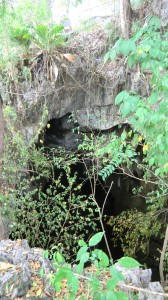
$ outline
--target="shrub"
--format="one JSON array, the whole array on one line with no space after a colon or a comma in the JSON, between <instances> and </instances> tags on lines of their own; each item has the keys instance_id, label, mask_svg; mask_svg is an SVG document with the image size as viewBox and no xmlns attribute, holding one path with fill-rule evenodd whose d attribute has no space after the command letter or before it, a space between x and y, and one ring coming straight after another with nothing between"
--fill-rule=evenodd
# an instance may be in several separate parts
<instances>
[{"instance_id":1,"label":"shrub","mask_svg":"<svg viewBox=\"0 0 168 300\"><path fill-rule=\"evenodd\" d=\"M77 237L86 238L96 230L98 222L98 212L96 215L96 206L91 195L82 194L82 190L83 182L78 180L78 173L73 170L77 160L74 154L62 149L51 149L48 151L42 146L37 148L35 145L35 140L27 143L20 131L16 131L17 123L17 116L13 110L8 107L5 113L8 127L8 131L5 137L5 145L3 165L1 167L1 176L5 185L5 190L0 196L0 201L3 202L3 215L10 219L10 228L13 238L26 238L29 242L31 246L37 246L45 248L51 247L55 245L62 248L63 253L67 256L76 253ZM43 127L45 116L40 124Z\"/></svg>"},{"instance_id":2,"label":"shrub","mask_svg":"<svg viewBox=\"0 0 168 300\"><path fill-rule=\"evenodd\" d=\"M133 299L137 299L136 295L129 290L129 297L127 294L120 290L120 286L122 286L121 281L124 281L124 277L122 273L118 271L112 261L110 261L108 257L102 250L94 248L101 240L103 236L103 232L99 232L92 236L88 243L86 243L82 240L78 241L80 248L77 254L75 267L69 264L67 264L63 256L58 252L53 253L53 264L57 271L56 273L53 272L50 276L50 280L56 292L56 299L61 299L63 292L64 288L64 299L73 300L77 297L80 299L107 300L109 299L124 300ZM122 267L127 268L133 268L141 265L137 261L131 258L127 257L120 258L118 262ZM89 262L91 264L90 271L88 269L87 274L83 275L84 269L85 264ZM82 293L80 287L81 281L85 280L84 287L85 285L84 293ZM48 257L48 252L45 252L43 256ZM44 276L43 270L41 270L41 276ZM109 276L101 276L107 274Z\"/></svg>"}]
</instances>

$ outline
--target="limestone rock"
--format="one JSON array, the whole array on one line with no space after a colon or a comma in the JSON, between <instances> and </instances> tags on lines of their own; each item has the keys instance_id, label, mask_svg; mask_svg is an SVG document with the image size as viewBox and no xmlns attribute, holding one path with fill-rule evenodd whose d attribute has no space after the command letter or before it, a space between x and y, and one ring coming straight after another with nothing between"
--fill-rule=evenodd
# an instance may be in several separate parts
<instances>
[{"instance_id":1,"label":"limestone rock","mask_svg":"<svg viewBox=\"0 0 168 300\"><path fill-rule=\"evenodd\" d=\"M143 270L142 268L138 267L131 269L124 268L122 267L117 263L115 265L118 271L121 271L124 276L126 280L126 284L142 289L144 289L144 291L141 291L141 289L138 293L138 300L164 300L164 296L160 295L150 294L149 291L160 293L164 294L164 291L160 283L158 282L151 282L151 276L152 274L151 269L147 269ZM125 292L129 292L127 288L123 288L121 289ZM146 289L146 293L145 291Z\"/></svg>"},{"instance_id":2,"label":"limestone rock","mask_svg":"<svg viewBox=\"0 0 168 300\"><path fill-rule=\"evenodd\" d=\"M52 265L49 260L43 257L43 249L34 248L30 248L26 240L19 240L15 241L7 240L1 240L0 243L0 299L16 299L17 297L21 297L21 299L37 299L39 298L44 300L51 299L45 293L46 290L52 292L49 281L47 276L53 269ZM44 289L40 297L36 297L36 292L40 288ZM46 276L46 277L42 279L39 274L42 267ZM37 285L37 289L33 289L33 282ZM43 286L45 282L45 287Z\"/></svg>"},{"instance_id":3,"label":"limestone rock","mask_svg":"<svg viewBox=\"0 0 168 300\"><path fill-rule=\"evenodd\" d=\"M30 300L40 299L41 300L48 300L54 297L54 291L50 283L47 275L52 272L57 272L56 271L49 259L43 258L43 249L35 248L30 248L26 240L19 240L15 241L7 240L2 240L0 243L0 299L5 300L17 299L19 297L23 300L29 299ZM132 269L128 269L122 268L116 263L116 268L124 274L126 280L126 284L145 289L147 291L139 292L138 300L163 300L163 297L158 295L155 298L155 295L150 295L149 290L163 293L163 290L159 282L151 282L151 269L143 270L139 267ZM44 270L44 277L40 279L40 270L42 267ZM40 288L42 292L41 292L40 296L37 296L37 292ZM127 288L123 288L123 291L127 292L129 290ZM33 287L33 282L35 284Z\"/></svg>"}]
</instances>

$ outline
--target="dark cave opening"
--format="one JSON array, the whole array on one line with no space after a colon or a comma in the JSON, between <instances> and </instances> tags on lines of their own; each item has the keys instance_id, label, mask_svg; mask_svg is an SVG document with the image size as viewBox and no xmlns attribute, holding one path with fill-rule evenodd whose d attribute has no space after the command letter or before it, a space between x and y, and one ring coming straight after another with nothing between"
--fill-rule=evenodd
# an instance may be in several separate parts
<instances>
[{"instance_id":1,"label":"dark cave opening","mask_svg":"<svg viewBox=\"0 0 168 300\"><path fill-rule=\"evenodd\" d=\"M87 179L85 166L81 163L78 163L71 166L71 172L74 174L76 171L78 184L84 181L82 185L80 193L88 197L92 194L92 190L91 186L96 184L95 193L95 198L101 210L103 207L103 215L107 217L104 218L104 225L110 249L114 260L115 260L123 256L123 252L120 243L115 248L111 239L112 233L112 228L108 224L108 220L111 216L115 216L124 210L128 210L134 208L134 206L141 210L145 210L144 205L144 199L137 199L132 201L133 194L131 189L138 187L139 183L137 180L128 178L128 176L124 176L118 169L110 176L105 184L99 176L97 179L96 183L91 182ZM78 153L78 145L82 140L82 135L75 131L74 132L74 127L78 127L78 124L73 121L70 117L70 114L68 114L58 119L53 119L49 121L44 131L43 136L39 136L39 139L43 138L44 145L46 149L53 148L58 149L56 148L62 147L66 150ZM99 247L107 253L107 248L103 240L99 246ZM43 192L45 193L50 183L48 182L44 187ZM59 176L59 171L55 169L55 177ZM112 180L113 182L112 189L108 193L108 188L109 190ZM89 133L88 129L84 127L83 132ZM91 231L88 235L88 238L95 233ZM86 164L90 165L89 159ZM99 225L99 230L102 231L102 229ZM106 198L107 192L109 196ZM62 178L63 182L66 180ZM109 133L109 130L106 131Z\"/></svg>"},{"instance_id":2,"label":"dark cave opening","mask_svg":"<svg viewBox=\"0 0 168 300\"><path fill-rule=\"evenodd\" d=\"M129 177L117 168L107 179L106 183L103 182L100 176L97 178L95 192L95 198L100 208L103 209L103 213L105 217L103 220L105 229L111 253L114 260L121 258L124 254L119 240L115 246L112 239L112 228L108 223L109 218L112 216L117 216L122 212L131 210L135 208L139 211L144 212L146 211L146 203L143 197L134 195L133 190L140 186L139 180L133 177ZM58 119L53 119L49 121L44 130L39 136L39 140L43 139L43 144L47 152L52 148L55 149L62 148L70 153L82 154L78 152L78 145L82 140L82 135L73 129L79 125L70 119L70 114L68 114L63 117ZM71 174L77 174L76 184L80 184L84 182L81 186L80 192L78 192L78 195L85 195L88 199L92 193L92 189L91 187L93 183L87 178L85 164L77 162L71 165ZM50 180L44 180L43 185L43 193L45 194L51 183ZM86 236L88 240L95 232L92 227L86 229ZM107 248L104 240L97 246L107 253ZM139 177L139 172L136 167L132 170L135 177ZM67 180L63 170L62 182L66 187ZM59 177L61 170L56 168L55 169L55 178ZM158 279L158 266L154 265L153 269L155 269L156 276L153 277ZM112 187L108 194L108 198L106 196L109 188L111 184L113 181ZM87 128L83 128L83 132L88 133L90 132ZM102 231L102 229L99 222L98 231ZM90 162L89 160L85 161L87 166L89 166ZM83 221L87 217L85 211ZM152 268L153 262L148 266ZM36 147L40 147L39 142ZM55 231L51 234L56 234ZM115 127L113 130L117 130ZM76 237L80 239L80 236Z\"/></svg>"}]
</instances>

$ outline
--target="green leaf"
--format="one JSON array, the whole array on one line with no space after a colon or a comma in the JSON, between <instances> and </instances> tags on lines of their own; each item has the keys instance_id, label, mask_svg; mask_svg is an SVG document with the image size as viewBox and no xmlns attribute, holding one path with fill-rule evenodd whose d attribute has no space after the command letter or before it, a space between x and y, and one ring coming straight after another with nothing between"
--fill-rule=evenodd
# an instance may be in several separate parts
<instances>
[{"instance_id":1,"label":"green leaf","mask_svg":"<svg viewBox=\"0 0 168 300\"><path fill-rule=\"evenodd\" d=\"M106 296L106 300L118 300L115 294L113 293L115 292L107 292Z\"/></svg>"},{"instance_id":2,"label":"green leaf","mask_svg":"<svg viewBox=\"0 0 168 300\"><path fill-rule=\"evenodd\" d=\"M128 99L130 96L128 92L124 91L120 92L117 96L115 100L115 105L118 105L119 104L124 100Z\"/></svg>"},{"instance_id":3,"label":"green leaf","mask_svg":"<svg viewBox=\"0 0 168 300\"><path fill-rule=\"evenodd\" d=\"M131 102L127 101L128 102L125 102L122 104L120 108L122 116L125 117L129 114L130 114L132 110L131 107Z\"/></svg>"},{"instance_id":4,"label":"green leaf","mask_svg":"<svg viewBox=\"0 0 168 300\"><path fill-rule=\"evenodd\" d=\"M92 255L95 255L100 260L99 265L101 267L107 267L109 264L109 259L107 255L103 251L99 249L95 249L92 253Z\"/></svg>"},{"instance_id":5,"label":"green leaf","mask_svg":"<svg viewBox=\"0 0 168 300\"><path fill-rule=\"evenodd\" d=\"M95 275L92 279L91 283L91 287L93 291L98 291L100 289L101 285L97 277Z\"/></svg>"},{"instance_id":6,"label":"green leaf","mask_svg":"<svg viewBox=\"0 0 168 300\"><path fill-rule=\"evenodd\" d=\"M75 296L77 292L79 287L79 282L78 278L74 275L73 276L72 274L71 279L68 283L68 285L73 294L75 294Z\"/></svg>"},{"instance_id":7,"label":"green leaf","mask_svg":"<svg viewBox=\"0 0 168 300\"><path fill-rule=\"evenodd\" d=\"M168 85L168 78L163 78L162 81L162 86L166 87L167 89Z\"/></svg>"},{"instance_id":8,"label":"green leaf","mask_svg":"<svg viewBox=\"0 0 168 300\"><path fill-rule=\"evenodd\" d=\"M31 38L31 34L29 33L26 34L22 37L26 40L30 40Z\"/></svg>"},{"instance_id":9,"label":"green leaf","mask_svg":"<svg viewBox=\"0 0 168 300\"><path fill-rule=\"evenodd\" d=\"M76 260L79 261L81 258L83 254L87 252L88 248L87 246L84 246L78 251Z\"/></svg>"},{"instance_id":10,"label":"green leaf","mask_svg":"<svg viewBox=\"0 0 168 300\"><path fill-rule=\"evenodd\" d=\"M110 274L112 275L113 279L115 279L119 281L124 281L125 278L124 278L123 274L119 271L117 270L115 266L111 266L110 269Z\"/></svg>"},{"instance_id":11,"label":"green leaf","mask_svg":"<svg viewBox=\"0 0 168 300\"><path fill-rule=\"evenodd\" d=\"M110 58L110 51L109 51L105 54L104 59L104 63L106 63Z\"/></svg>"},{"instance_id":12,"label":"green leaf","mask_svg":"<svg viewBox=\"0 0 168 300\"><path fill-rule=\"evenodd\" d=\"M61 283L60 282L55 280L53 286L54 284L54 287L57 293L58 291L58 294L61 290Z\"/></svg>"},{"instance_id":13,"label":"green leaf","mask_svg":"<svg viewBox=\"0 0 168 300\"><path fill-rule=\"evenodd\" d=\"M132 54L128 57L128 66L131 67L136 63L136 55L134 53Z\"/></svg>"},{"instance_id":14,"label":"green leaf","mask_svg":"<svg viewBox=\"0 0 168 300\"><path fill-rule=\"evenodd\" d=\"M132 51L134 51L135 53L136 49L135 43L134 41L130 39L131 40L122 40L121 44L120 45L120 51L123 55L127 55Z\"/></svg>"},{"instance_id":15,"label":"green leaf","mask_svg":"<svg viewBox=\"0 0 168 300\"><path fill-rule=\"evenodd\" d=\"M99 293L96 292L93 296L93 300L106 300L106 298L103 292L99 292Z\"/></svg>"},{"instance_id":16,"label":"green leaf","mask_svg":"<svg viewBox=\"0 0 168 300\"><path fill-rule=\"evenodd\" d=\"M76 294L74 294L74 293L70 291L68 298L68 300L75 300L76 296Z\"/></svg>"},{"instance_id":17,"label":"green leaf","mask_svg":"<svg viewBox=\"0 0 168 300\"><path fill-rule=\"evenodd\" d=\"M57 261L60 263L64 261L64 259L62 255L58 252L56 254Z\"/></svg>"},{"instance_id":18,"label":"green leaf","mask_svg":"<svg viewBox=\"0 0 168 300\"><path fill-rule=\"evenodd\" d=\"M40 271L40 277L43 278L44 276L44 268L41 268Z\"/></svg>"},{"instance_id":19,"label":"green leaf","mask_svg":"<svg viewBox=\"0 0 168 300\"><path fill-rule=\"evenodd\" d=\"M77 265L76 270L78 274L82 274L84 266L84 263L81 263L81 262Z\"/></svg>"},{"instance_id":20,"label":"green leaf","mask_svg":"<svg viewBox=\"0 0 168 300\"><path fill-rule=\"evenodd\" d=\"M118 282L117 278L112 278L108 280L106 284L106 289L109 291L114 290L112 289L116 288Z\"/></svg>"},{"instance_id":21,"label":"green leaf","mask_svg":"<svg viewBox=\"0 0 168 300\"><path fill-rule=\"evenodd\" d=\"M127 100L131 103L131 111L134 112L136 110L140 99L139 96L129 96L131 97Z\"/></svg>"},{"instance_id":22,"label":"green leaf","mask_svg":"<svg viewBox=\"0 0 168 300\"><path fill-rule=\"evenodd\" d=\"M46 38L47 30L48 29L46 25L39 24L35 27L35 31L40 37L45 38Z\"/></svg>"},{"instance_id":23,"label":"green leaf","mask_svg":"<svg viewBox=\"0 0 168 300\"><path fill-rule=\"evenodd\" d=\"M114 48L110 53L110 58L113 62L114 61L117 55L116 50Z\"/></svg>"},{"instance_id":24,"label":"green leaf","mask_svg":"<svg viewBox=\"0 0 168 300\"><path fill-rule=\"evenodd\" d=\"M161 169L159 168L158 167L155 171L155 175L158 176L160 173Z\"/></svg>"},{"instance_id":25,"label":"green leaf","mask_svg":"<svg viewBox=\"0 0 168 300\"><path fill-rule=\"evenodd\" d=\"M117 298L117 300L129 300L129 299L128 295L121 291L115 291L114 293Z\"/></svg>"},{"instance_id":26,"label":"green leaf","mask_svg":"<svg viewBox=\"0 0 168 300\"><path fill-rule=\"evenodd\" d=\"M85 253L84 253L81 255L80 262L81 263L83 264L87 262L89 259L90 254L87 252Z\"/></svg>"},{"instance_id":27,"label":"green leaf","mask_svg":"<svg viewBox=\"0 0 168 300\"><path fill-rule=\"evenodd\" d=\"M149 166L153 166L154 164L155 158L153 157L149 159Z\"/></svg>"},{"instance_id":28,"label":"green leaf","mask_svg":"<svg viewBox=\"0 0 168 300\"><path fill-rule=\"evenodd\" d=\"M117 53L115 49L111 49L105 54L104 59L104 63L106 63L110 58L113 62L115 60Z\"/></svg>"},{"instance_id":29,"label":"green leaf","mask_svg":"<svg viewBox=\"0 0 168 300\"><path fill-rule=\"evenodd\" d=\"M49 256L49 251L47 250L46 249L43 253L43 257L46 258L50 257Z\"/></svg>"},{"instance_id":30,"label":"green leaf","mask_svg":"<svg viewBox=\"0 0 168 300\"><path fill-rule=\"evenodd\" d=\"M79 239L78 244L80 247L84 246L88 246L87 245L84 240L80 240Z\"/></svg>"},{"instance_id":31,"label":"green leaf","mask_svg":"<svg viewBox=\"0 0 168 300\"><path fill-rule=\"evenodd\" d=\"M165 147L164 143L160 143L159 146L160 151L163 152L165 148Z\"/></svg>"},{"instance_id":32,"label":"green leaf","mask_svg":"<svg viewBox=\"0 0 168 300\"><path fill-rule=\"evenodd\" d=\"M51 34L55 34L60 33L63 31L64 27L63 25L57 25L53 27L51 31Z\"/></svg>"},{"instance_id":33,"label":"green leaf","mask_svg":"<svg viewBox=\"0 0 168 300\"><path fill-rule=\"evenodd\" d=\"M134 268L140 266L142 266L139 262L132 258L128 257L124 257L120 259L119 258L118 263L122 266L120 267L129 268Z\"/></svg>"},{"instance_id":34,"label":"green leaf","mask_svg":"<svg viewBox=\"0 0 168 300\"><path fill-rule=\"evenodd\" d=\"M93 246L97 245L102 239L102 238L104 234L103 232L100 232L92 236L90 240L89 241L89 245L90 247Z\"/></svg>"},{"instance_id":35,"label":"green leaf","mask_svg":"<svg viewBox=\"0 0 168 300\"><path fill-rule=\"evenodd\" d=\"M156 104L159 98L159 93L158 92L155 92L151 93L151 94L149 98L148 97L148 102L151 104Z\"/></svg>"},{"instance_id":36,"label":"green leaf","mask_svg":"<svg viewBox=\"0 0 168 300\"><path fill-rule=\"evenodd\" d=\"M145 45L142 47L145 52L149 52L150 48L151 50L151 45Z\"/></svg>"},{"instance_id":37,"label":"green leaf","mask_svg":"<svg viewBox=\"0 0 168 300\"><path fill-rule=\"evenodd\" d=\"M122 142L123 140L124 142L127 137L127 132L125 130L121 135Z\"/></svg>"},{"instance_id":38,"label":"green leaf","mask_svg":"<svg viewBox=\"0 0 168 300\"><path fill-rule=\"evenodd\" d=\"M72 270L68 268L64 267L61 267L58 271L55 276L55 280L58 281L59 281L65 278L68 278L69 274L71 277L73 274Z\"/></svg>"}]
</instances>

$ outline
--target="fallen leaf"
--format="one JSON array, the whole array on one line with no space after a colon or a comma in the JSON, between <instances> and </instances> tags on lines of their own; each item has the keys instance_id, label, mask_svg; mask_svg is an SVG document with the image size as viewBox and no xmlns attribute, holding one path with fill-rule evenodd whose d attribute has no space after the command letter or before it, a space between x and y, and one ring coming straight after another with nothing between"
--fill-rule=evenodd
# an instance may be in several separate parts
<instances>
[{"instance_id":1,"label":"fallen leaf","mask_svg":"<svg viewBox=\"0 0 168 300\"><path fill-rule=\"evenodd\" d=\"M41 296L42 293L42 289L40 288L41 289L37 290L36 294L37 296Z\"/></svg>"},{"instance_id":2,"label":"fallen leaf","mask_svg":"<svg viewBox=\"0 0 168 300\"><path fill-rule=\"evenodd\" d=\"M63 55L68 61L73 62L75 59L74 55L73 55L69 53L65 53L67 54L63 54Z\"/></svg>"},{"instance_id":3,"label":"fallen leaf","mask_svg":"<svg viewBox=\"0 0 168 300\"><path fill-rule=\"evenodd\" d=\"M62 65L61 63L61 67L66 68L68 67L63 63Z\"/></svg>"},{"instance_id":4,"label":"fallen leaf","mask_svg":"<svg viewBox=\"0 0 168 300\"><path fill-rule=\"evenodd\" d=\"M12 244L7 244L6 247L7 249L12 247Z\"/></svg>"},{"instance_id":5,"label":"fallen leaf","mask_svg":"<svg viewBox=\"0 0 168 300\"><path fill-rule=\"evenodd\" d=\"M13 268L13 265L9 263L1 262L0 263L0 271L3 271Z\"/></svg>"}]
</instances>

